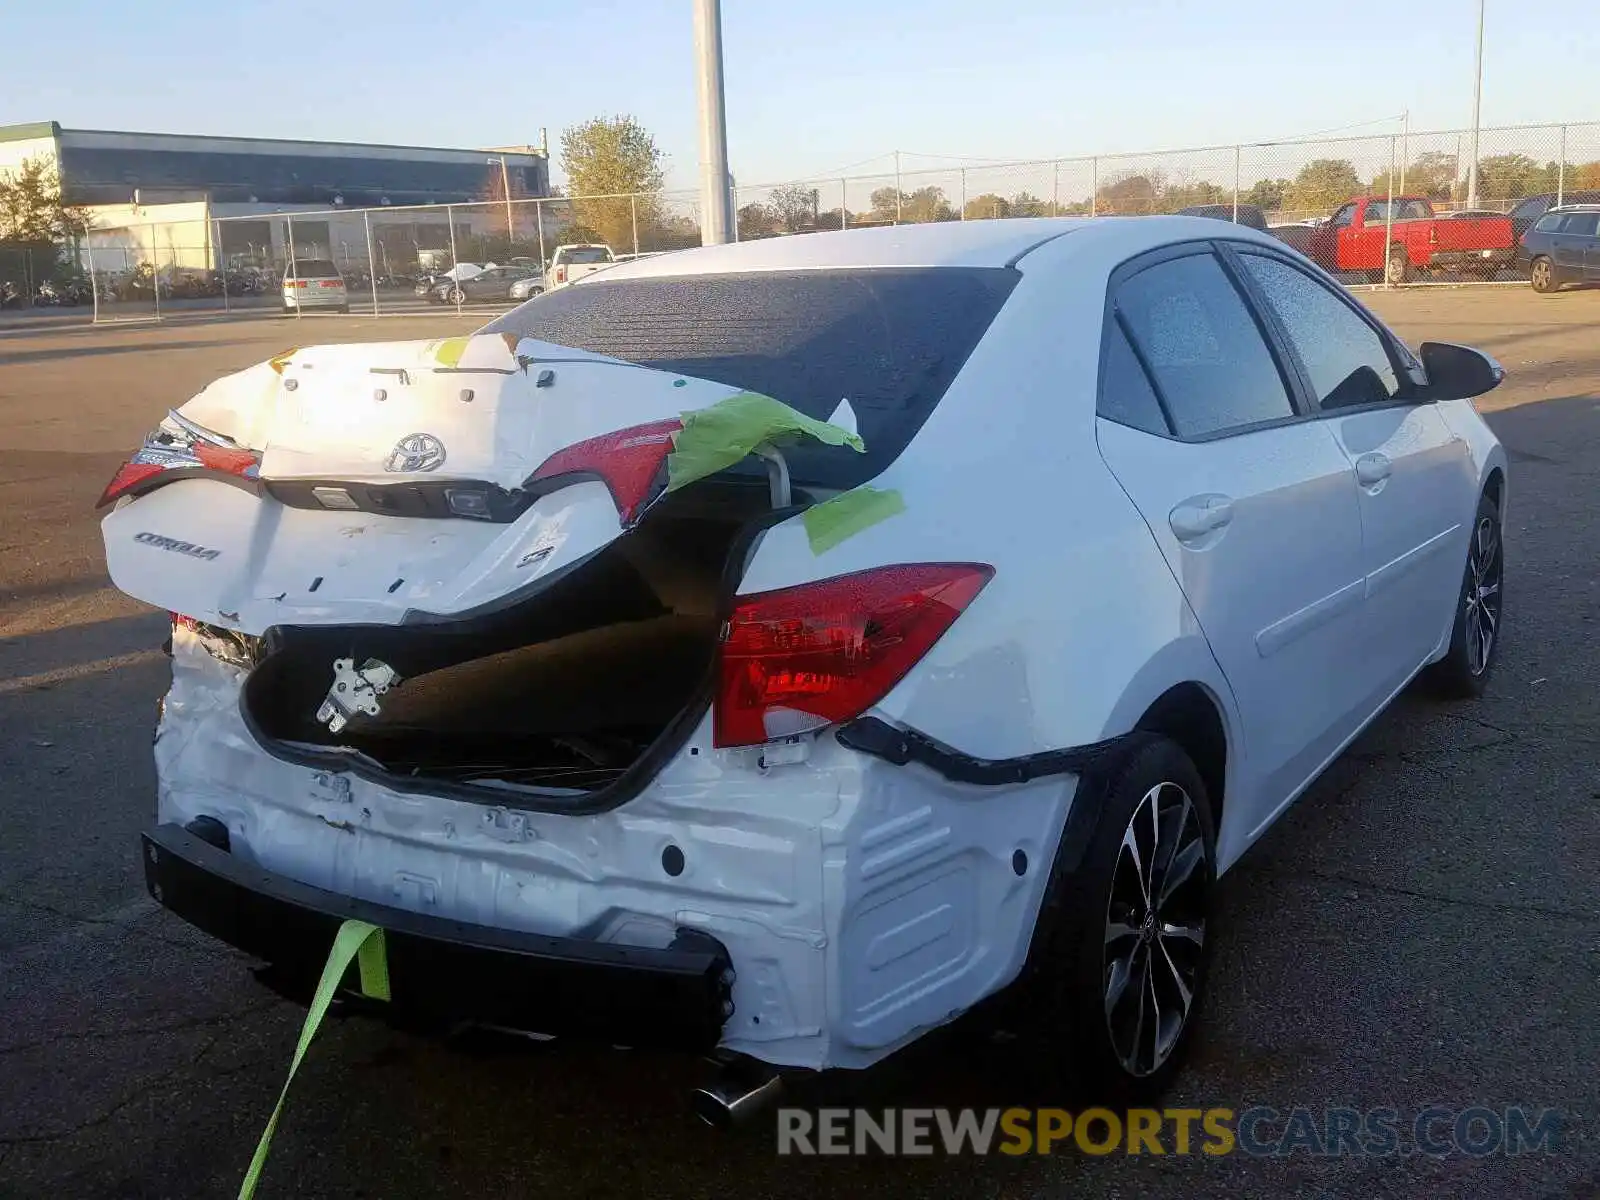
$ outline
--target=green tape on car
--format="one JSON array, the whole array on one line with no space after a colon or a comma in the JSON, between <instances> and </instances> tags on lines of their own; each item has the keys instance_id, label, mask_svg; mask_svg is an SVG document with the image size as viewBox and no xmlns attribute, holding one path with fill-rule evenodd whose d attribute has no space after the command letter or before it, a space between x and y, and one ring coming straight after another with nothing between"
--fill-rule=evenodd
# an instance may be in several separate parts
<instances>
[{"instance_id":1,"label":"green tape on car","mask_svg":"<svg viewBox=\"0 0 1600 1200\"><path fill-rule=\"evenodd\" d=\"M861 454L866 448L861 438L840 426L812 418L768 396L745 391L729 397L712 406L682 414L682 428L674 437L674 449L667 459L669 493L738 463L762 444L779 445L798 438L809 438L827 445L846 446Z\"/></svg>"},{"instance_id":2,"label":"green tape on car","mask_svg":"<svg viewBox=\"0 0 1600 1200\"><path fill-rule=\"evenodd\" d=\"M802 518L813 554L819 556L860 532L905 511L905 503L899 490L882 490L864 485L843 493L807 510Z\"/></svg>"},{"instance_id":3,"label":"green tape on car","mask_svg":"<svg viewBox=\"0 0 1600 1200\"><path fill-rule=\"evenodd\" d=\"M390 998L386 951L383 929L364 922L347 919L338 931L301 1032L286 1080L275 1108L263 1133L239 1192L239 1200L249 1200L254 1195L272 1140L283 1110L289 1087L325 1015L333 997L353 959L357 959L362 993L374 999L386 1000Z\"/></svg>"}]
</instances>

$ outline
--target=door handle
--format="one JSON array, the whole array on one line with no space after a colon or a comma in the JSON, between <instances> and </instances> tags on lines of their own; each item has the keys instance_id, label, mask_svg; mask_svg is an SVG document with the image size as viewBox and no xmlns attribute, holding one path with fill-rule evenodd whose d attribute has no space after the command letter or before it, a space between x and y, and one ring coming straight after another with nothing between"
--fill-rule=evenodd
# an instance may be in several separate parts
<instances>
[{"instance_id":1,"label":"door handle","mask_svg":"<svg viewBox=\"0 0 1600 1200\"><path fill-rule=\"evenodd\" d=\"M1233 518L1233 505L1230 498L1222 495L1210 495L1191 498L1175 506L1169 514L1169 524L1179 541L1197 540L1228 525Z\"/></svg>"},{"instance_id":2,"label":"door handle","mask_svg":"<svg viewBox=\"0 0 1600 1200\"><path fill-rule=\"evenodd\" d=\"M1362 486L1374 486L1388 479L1392 473L1392 462L1382 453L1374 452L1360 456L1355 464L1358 481Z\"/></svg>"}]
</instances>

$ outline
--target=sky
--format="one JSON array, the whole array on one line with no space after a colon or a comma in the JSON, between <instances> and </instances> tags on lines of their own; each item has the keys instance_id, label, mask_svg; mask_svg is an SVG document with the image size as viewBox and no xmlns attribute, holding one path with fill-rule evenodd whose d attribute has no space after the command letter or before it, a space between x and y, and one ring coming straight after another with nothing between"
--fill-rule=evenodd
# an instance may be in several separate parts
<instances>
[{"instance_id":1,"label":"sky","mask_svg":"<svg viewBox=\"0 0 1600 1200\"><path fill-rule=\"evenodd\" d=\"M1406 109L1413 129L1458 129L1470 124L1476 4L1471 0L1411 0L1366 16L1359 4L1132 0L1100 5L1014 0L992 8L972 0L723 0L730 163L740 185L893 171L895 149L904 169L1276 140L1319 133L1396 133ZM669 187L693 187L699 177L692 0L585 0L560 4L526 0L164 0L159 6L108 0L0 0L0 44L8 46L0 91L0 124L52 119L68 127L453 146L535 144L546 127L554 149L563 128L596 115L633 114L665 151ZM1600 120L1595 9L1589 0L1550 0L1534 9L1488 0L1483 118L1485 124Z\"/></svg>"}]
</instances>

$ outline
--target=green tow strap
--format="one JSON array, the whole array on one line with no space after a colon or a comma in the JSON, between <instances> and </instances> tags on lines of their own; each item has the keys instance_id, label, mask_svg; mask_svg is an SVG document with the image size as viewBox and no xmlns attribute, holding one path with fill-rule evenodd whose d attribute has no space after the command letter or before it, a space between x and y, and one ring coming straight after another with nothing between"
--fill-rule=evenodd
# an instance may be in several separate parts
<instances>
[{"instance_id":1,"label":"green tow strap","mask_svg":"<svg viewBox=\"0 0 1600 1200\"><path fill-rule=\"evenodd\" d=\"M364 922L347 919L338 931L305 1021L282 1092L261 1138L239 1192L239 1200L249 1200L254 1194L293 1079L353 958L357 958L362 995L385 1001L391 999L383 929Z\"/></svg>"}]
</instances>

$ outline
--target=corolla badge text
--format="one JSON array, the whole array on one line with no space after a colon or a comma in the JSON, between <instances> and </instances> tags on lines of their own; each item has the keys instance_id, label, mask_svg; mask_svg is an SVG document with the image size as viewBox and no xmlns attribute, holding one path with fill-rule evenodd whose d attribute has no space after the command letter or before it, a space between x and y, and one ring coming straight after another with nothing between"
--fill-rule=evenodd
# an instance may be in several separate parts
<instances>
[{"instance_id":1,"label":"corolla badge text","mask_svg":"<svg viewBox=\"0 0 1600 1200\"><path fill-rule=\"evenodd\" d=\"M442 466L446 458L446 451L442 442L431 434L423 433L413 433L400 439L386 460L385 469L390 472L405 473L433 471Z\"/></svg>"},{"instance_id":2,"label":"corolla badge text","mask_svg":"<svg viewBox=\"0 0 1600 1200\"><path fill-rule=\"evenodd\" d=\"M184 541L149 532L142 532L135 535L134 540L139 543L149 545L159 549L179 553L202 560L214 560L220 556L221 551L208 548Z\"/></svg>"}]
</instances>

